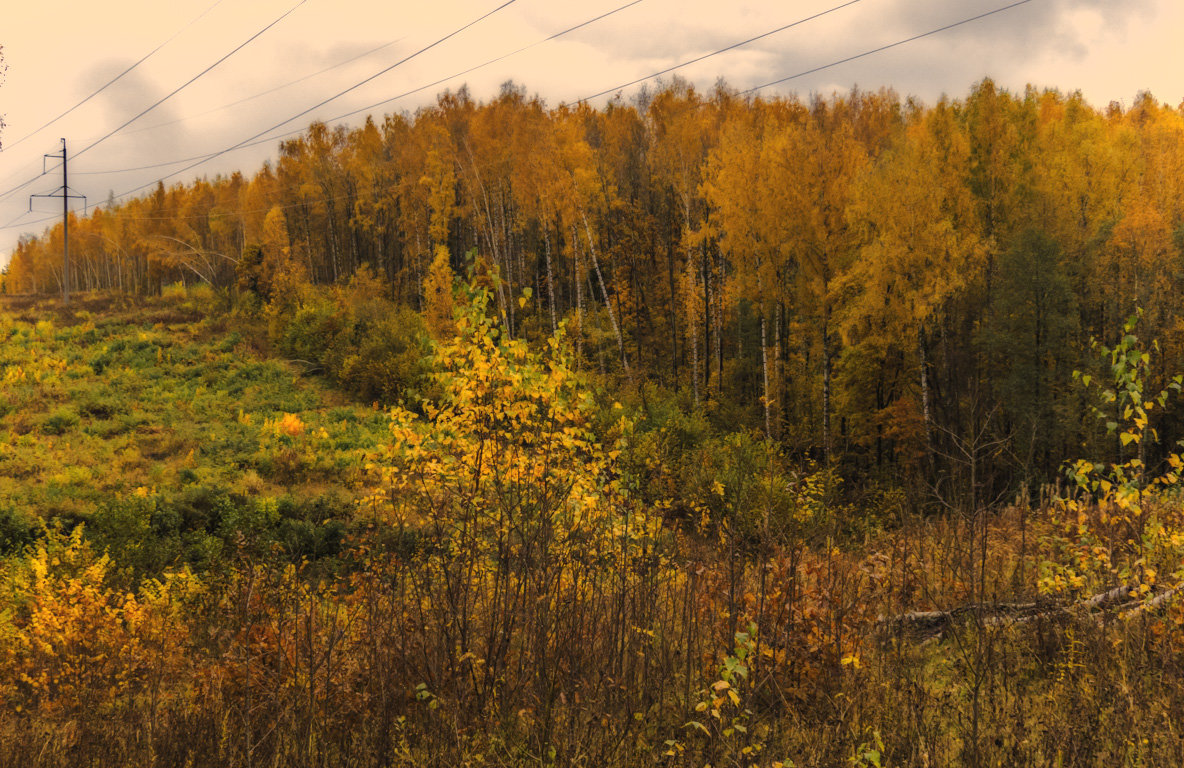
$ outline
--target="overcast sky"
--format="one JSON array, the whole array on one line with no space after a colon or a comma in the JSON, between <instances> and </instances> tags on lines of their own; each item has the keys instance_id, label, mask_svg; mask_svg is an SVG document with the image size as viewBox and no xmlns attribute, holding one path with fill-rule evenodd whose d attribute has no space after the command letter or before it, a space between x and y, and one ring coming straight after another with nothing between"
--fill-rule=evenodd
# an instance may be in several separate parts
<instances>
[{"instance_id":1,"label":"overcast sky","mask_svg":"<svg viewBox=\"0 0 1184 768\"><path fill-rule=\"evenodd\" d=\"M383 0L117 0L57 4L15 0L3 11L0 41L7 72L0 84L0 113L6 124L0 134L0 215L0 236L0 266L23 232L39 232L61 202L39 199L28 215L28 192L50 192L60 185L60 170L4 197L4 193L40 173L43 153L57 152L64 136L70 149L70 186L97 204L185 167L190 163L154 166L223 150L308 109L497 8L501 0L436 0L422 4ZM375 109L375 114L411 110L432 102L439 91L466 83L477 99L495 96L499 84L511 78L552 104L584 98L816 14L822 16L677 71L704 88L721 76L738 89L746 89L845 59L1006 5L1010 0L731 0L642 0L595 23ZM809 93L888 87L931 103L944 93L960 98L984 75L1015 91L1028 84L1082 92L1094 105L1130 101L1142 89L1175 106L1184 100L1184 49L1177 40L1184 27L1184 4L1176 0L1031 0L1001 13L778 85L765 91ZM487 62L617 8L630 0L516 0L452 38L267 136L297 130L313 119L330 120ZM228 153L167 180L167 184L239 169L251 173L276 152L278 139ZM108 139L81 151L185 83L295 6L295 10L225 61ZM159 46L163 47L113 85L61 120L32 134Z\"/></svg>"}]
</instances>

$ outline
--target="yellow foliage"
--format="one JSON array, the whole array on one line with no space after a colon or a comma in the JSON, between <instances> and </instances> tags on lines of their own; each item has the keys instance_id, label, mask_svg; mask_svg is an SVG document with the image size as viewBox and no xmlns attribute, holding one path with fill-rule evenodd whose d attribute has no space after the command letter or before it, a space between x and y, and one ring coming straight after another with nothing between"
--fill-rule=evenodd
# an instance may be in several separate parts
<instances>
[{"instance_id":1,"label":"yellow foliage","mask_svg":"<svg viewBox=\"0 0 1184 768\"><path fill-rule=\"evenodd\" d=\"M138 592L125 592L108 585L112 565L107 555L96 555L82 538L82 526L67 534L49 530L41 545L23 559L10 560L0 574L0 587L11 609L0 615L0 697L10 705L27 710L75 712L100 710L162 678L178 674L186 665L187 626L184 621L185 605L202 590L200 582L187 571L165 575L164 581L147 581Z\"/></svg>"},{"instance_id":2,"label":"yellow foliage","mask_svg":"<svg viewBox=\"0 0 1184 768\"><path fill-rule=\"evenodd\" d=\"M423 284L423 308L425 324L434 339L443 340L454 334L456 330L452 315L455 307L454 292L455 276L450 265L450 255L447 247L441 245L436 248L435 255Z\"/></svg>"},{"instance_id":3,"label":"yellow foliage","mask_svg":"<svg viewBox=\"0 0 1184 768\"><path fill-rule=\"evenodd\" d=\"M438 404L425 403L426 420L399 406L391 412L392 441L378 467L382 488L369 501L401 524L450 526L461 523L442 514L442 499L459 518L474 517L477 525L522 523L552 525L555 541L641 526L634 531L648 530L648 524L622 516L614 499L620 492L613 481L612 461L591 431L592 397L581 385L559 335L551 339L545 357L532 352L524 341L507 338L486 314L490 293L478 289L457 323L457 337L436 347L436 382L442 393ZM494 520L496 513L512 515L510 519ZM491 540L498 538L497 531L487 530ZM430 522L424 513L428 509L435 515ZM620 430L628 426L622 418Z\"/></svg>"},{"instance_id":4,"label":"yellow foliage","mask_svg":"<svg viewBox=\"0 0 1184 768\"><path fill-rule=\"evenodd\" d=\"M276 427L277 432L293 437L303 434L305 430L305 425L298 415L291 413L285 413L283 417L277 422Z\"/></svg>"}]
</instances>

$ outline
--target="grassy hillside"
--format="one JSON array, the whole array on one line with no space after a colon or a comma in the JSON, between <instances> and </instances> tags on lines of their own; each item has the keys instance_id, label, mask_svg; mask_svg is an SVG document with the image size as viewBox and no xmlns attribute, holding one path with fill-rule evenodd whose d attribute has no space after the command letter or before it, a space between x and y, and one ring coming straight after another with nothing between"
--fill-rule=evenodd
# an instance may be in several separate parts
<instances>
[{"instance_id":1,"label":"grassy hillside","mask_svg":"<svg viewBox=\"0 0 1184 768\"><path fill-rule=\"evenodd\" d=\"M28 541L38 521L88 522L93 530L116 526L149 526L157 538L178 539L153 557L160 567L174 558L214 557L231 533L246 526L284 528L287 536L324 537L318 526L350 519L363 471L363 455L387 433L385 414L375 408L353 404L311 379L298 376L300 366L262 358L228 323L204 315L213 296L203 293L169 296L152 305L122 307L110 301L85 303L68 312L16 304L0 305L0 475L0 549ZM291 541L298 548L312 543Z\"/></svg>"}]
</instances>

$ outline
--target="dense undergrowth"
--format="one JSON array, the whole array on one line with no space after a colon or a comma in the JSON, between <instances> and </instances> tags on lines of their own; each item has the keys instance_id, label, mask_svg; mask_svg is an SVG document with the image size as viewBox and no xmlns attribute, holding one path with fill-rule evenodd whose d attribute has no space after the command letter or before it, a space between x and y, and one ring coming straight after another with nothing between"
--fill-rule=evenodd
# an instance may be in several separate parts
<instances>
[{"instance_id":1,"label":"dense undergrowth","mask_svg":"<svg viewBox=\"0 0 1184 768\"><path fill-rule=\"evenodd\" d=\"M540 348L504 334L485 288L470 286L448 335L427 343L421 322L393 312L362 280L332 292L295 294L291 304L208 312L213 295L175 292L137 307L98 301L71 309L11 304L0 323L0 766L732 765L736 766L1171 765L1182 761L1184 609L1172 600L1184 557L1184 508L1175 492L1175 462L1149 469L1137 460L1075 463L1072 494L987 509L959 496L944 513L919 512L899 488L867 489L744 432L730 433L657 389L611 391L581 373L561 332ZM1144 352L1131 328L1109 354L1116 439L1130 448L1156 440L1147 415L1171 401L1142 392ZM349 401L332 382L352 384Z\"/></svg>"}]
</instances>

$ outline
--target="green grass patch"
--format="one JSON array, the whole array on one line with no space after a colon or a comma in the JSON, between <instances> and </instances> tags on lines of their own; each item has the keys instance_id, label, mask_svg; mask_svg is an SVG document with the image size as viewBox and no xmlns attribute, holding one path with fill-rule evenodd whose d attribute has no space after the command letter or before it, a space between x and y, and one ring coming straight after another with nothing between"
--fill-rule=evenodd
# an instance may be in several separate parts
<instances>
[{"instance_id":1,"label":"green grass patch","mask_svg":"<svg viewBox=\"0 0 1184 768\"><path fill-rule=\"evenodd\" d=\"M157 307L148 319L134 312L81 313L65 320L34 309L17 316L0 314L0 554L26 545L44 519L87 523L90 534L137 569L151 570L177 561L212 562L243 538L264 540L297 558L322 556L336 551L354 506L353 492L364 478L365 455L388 435L386 414L364 405L342 404L340 394L324 389L316 380L302 379L284 363L252 356L238 331L206 324L187 305L175 310Z\"/></svg>"}]
</instances>

